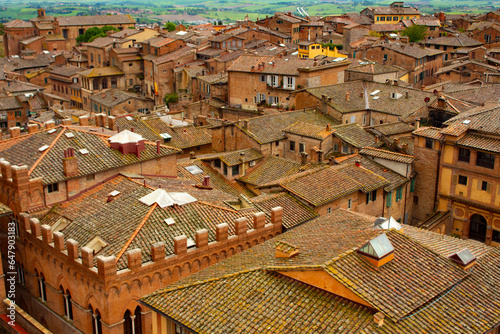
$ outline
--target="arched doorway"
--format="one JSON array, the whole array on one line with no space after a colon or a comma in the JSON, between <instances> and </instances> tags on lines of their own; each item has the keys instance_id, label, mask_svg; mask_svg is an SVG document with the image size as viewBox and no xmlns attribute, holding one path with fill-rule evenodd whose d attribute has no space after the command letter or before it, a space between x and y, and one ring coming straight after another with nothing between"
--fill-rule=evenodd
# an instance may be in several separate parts
<instances>
[{"instance_id":1,"label":"arched doorway","mask_svg":"<svg viewBox=\"0 0 500 334\"><path fill-rule=\"evenodd\" d=\"M469 238L475 240L483 242L485 242L486 238L487 227L487 223L486 219L482 216L478 214L475 214L471 216L470 221Z\"/></svg>"}]
</instances>

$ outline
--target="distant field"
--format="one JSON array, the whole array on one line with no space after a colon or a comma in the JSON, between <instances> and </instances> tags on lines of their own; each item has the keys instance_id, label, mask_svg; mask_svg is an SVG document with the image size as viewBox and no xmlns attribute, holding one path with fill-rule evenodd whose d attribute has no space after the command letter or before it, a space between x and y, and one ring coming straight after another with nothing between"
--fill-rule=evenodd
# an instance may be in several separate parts
<instances>
[{"instance_id":1,"label":"distant field","mask_svg":"<svg viewBox=\"0 0 500 334\"><path fill-rule=\"evenodd\" d=\"M14 0L0 1L0 22L6 22L16 18L27 20L36 16L36 8L41 7L46 8L48 15L60 16L71 15L95 15L110 10L128 14L140 20L161 21L157 16L162 15L181 15L179 21L186 15L198 15L212 19L227 21L233 21L244 18L247 13L251 19L261 18L272 14L277 11L291 11L298 15L296 7L303 7L309 15L322 16L352 12L358 12L367 6L386 5L390 4L394 0L368 1L355 0L351 1L332 1L328 0L316 1L301 1L297 2L273 0L269 1L261 0L244 1L232 0L189 0L185 1L171 0L142 1L136 0L103 1L87 0L76 2L72 1L36 0L21 4ZM455 1L443 0L411 1L407 3L418 7L424 13L432 13L442 11L449 13L479 13L494 10L493 6L499 6L498 1L476 0L459 0Z\"/></svg>"}]
</instances>

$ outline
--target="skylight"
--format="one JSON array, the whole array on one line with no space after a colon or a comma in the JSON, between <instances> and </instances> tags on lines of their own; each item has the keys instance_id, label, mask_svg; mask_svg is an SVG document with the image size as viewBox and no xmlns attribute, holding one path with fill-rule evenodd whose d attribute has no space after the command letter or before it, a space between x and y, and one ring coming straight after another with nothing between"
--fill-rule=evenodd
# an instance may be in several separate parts
<instances>
[{"instance_id":1,"label":"skylight","mask_svg":"<svg viewBox=\"0 0 500 334\"><path fill-rule=\"evenodd\" d=\"M393 252L394 249L391 243L387 237L385 233L383 233L368 242L358 250L358 251L376 259L380 259Z\"/></svg>"},{"instance_id":2,"label":"skylight","mask_svg":"<svg viewBox=\"0 0 500 334\"><path fill-rule=\"evenodd\" d=\"M172 218L167 218L163 221L169 226L174 225L175 223L174 219Z\"/></svg>"},{"instance_id":3,"label":"skylight","mask_svg":"<svg viewBox=\"0 0 500 334\"><path fill-rule=\"evenodd\" d=\"M471 120L467 120L469 119L465 120L461 123L466 124L468 124L472 121Z\"/></svg>"},{"instance_id":4,"label":"skylight","mask_svg":"<svg viewBox=\"0 0 500 334\"><path fill-rule=\"evenodd\" d=\"M52 129L47 132L50 134L52 134L56 132L56 129Z\"/></svg>"},{"instance_id":5,"label":"skylight","mask_svg":"<svg viewBox=\"0 0 500 334\"><path fill-rule=\"evenodd\" d=\"M120 191L115 190L111 192L107 195L115 197L116 196L121 193L120 192Z\"/></svg>"},{"instance_id":6,"label":"skylight","mask_svg":"<svg viewBox=\"0 0 500 334\"><path fill-rule=\"evenodd\" d=\"M47 145L45 145L39 148L39 152L42 152L49 148L49 146Z\"/></svg>"},{"instance_id":7,"label":"skylight","mask_svg":"<svg viewBox=\"0 0 500 334\"><path fill-rule=\"evenodd\" d=\"M74 134L72 133L65 133L65 136L68 138L74 138Z\"/></svg>"},{"instance_id":8,"label":"skylight","mask_svg":"<svg viewBox=\"0 0 500 334\"><path fill-rule=\"evenodd\" d=\"M193 175L197 175L198 174L203 173L203 170L199 167L195 165L191 165L193 166L187 166L186 169L187 170Z\"/></svg>"},{"instance_id":9,"label":"skylight","mask_svg":"<svg viewBox=\"0 0 500 334\"><path fill-rule=\"evenodd\" d=\"M476 257L472 254L468 248L464 248L464 249L460 251L449 256L450 259L458 264L462 266L466 266L476 260Z\"/></svg>"},{"instance_id":10,"label":"skylight","mask_svg":"<svg viewBox=\"0 0 500 334\"><path fill-rule=\"evenodd\" d=\"M126 116L125 118L128 120L132 121L134 119L130 116Z\"/></svg>"},{"instance_id":11,"label":"skylight","mask_svg":"<svg viewBox=\"0 0 500 334\"><path fill-rule=\"evenodd\" d=\"M369 94L373 96L376 95L381 92L380 90L376 90L372 92Z\"/></svg>"},{"instance_id":12,"label":"skylight","mask_svg":"<svg viewBox=\"0 0 500 334\"><path fill-rule=\"evenodd\" d=\"M89 154L89 151L87 149L83 148L84 149L80 149L79 152L83 155Z\"/></svg>"}]
</instances>

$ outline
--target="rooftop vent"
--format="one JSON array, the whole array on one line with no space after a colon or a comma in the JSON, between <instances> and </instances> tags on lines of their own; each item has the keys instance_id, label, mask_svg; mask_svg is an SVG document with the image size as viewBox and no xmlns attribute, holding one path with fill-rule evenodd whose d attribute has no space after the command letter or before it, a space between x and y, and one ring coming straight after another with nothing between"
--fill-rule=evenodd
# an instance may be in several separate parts
<instances>
[{"instance_id":1,"label":"rooftop vent","mask_svg":"<svg viewBox=\"0 0 500 334\"><path fill-rule=\"evenodd\" d=\"M52 134L56 132L56 129L52 129L48 131L47 132L47 133Z\"/></svg>"},{"instance_id":2,"label":"rooftop vent","mask_svg":"<svg viewBox=\"0 0 500 334\"><path fill-rule=\"evenodd\" d=\"M74 134L72 133L65 133L65 136L70 139L73 138L74 138Z\"/></svg>"},{"instance_id":3,"label":"rooftop vent","mask_svg":"<svg viewBox=\"0 0 500 334\"><path fill-rule=\"evenodd\" d=\"M476 261L476 257L467 249L469 248L466 248L449 256L450 259L464 269L468 269L472 267L475 263Z\"/></svg>"},{"instance_id":4,"label":"rooftop vent","mask_svg":"<svg viewBox=\"0 0 500 334\"><path fill-rule=\"evenodd\" d=\"M374 226L379 229L390 230L394 229L396 230L400 230L402 229L402 225L396 221L392 216L388 219L384 217L379 217L375 222Z\"/></svg>"},{"instance_id":5,"label":"rooftop vent","mask_svg":"<svg viewBox=\"0 0 500 334\"><path fill-rule=\"evenodd\" d=\"M169 226L174 225L175 223L174 219L172 218L167 218L164 220L164 224L165 223Z\"/></svg>"},{"instance_id":6,"label":"rooftop vent","mask_svg":"<svg viewBox=\"0 0 500 334\"><path fill-rule=\"evenodd\" d=\"M392 92L391 95L391 99L398 99L402 97L403 95L403 94Z\"/></svg>"},{"instance_id":7,"label":"rooftop vent","mask_svg":"<svg viewBox=\"0 0 500 334\"><path fill-rule=\"evenodd\" d=\"M175 192L168 193L162 189L158 189L153 192L139 199L139 201L148 206L150 206L156 203L162 208L163 208L175 205L183 205L197 201L195 198L187 193L173 193Z\"/></svg>"},{"instance_id":8,"label":"rooftop vent","mask_svg":"<svg viewBox=\"0 0 500 334\"><path fill-rule=\"evenodd\" d=\"M115 197L120 194L120 191L115 190L111 192L107 195Z\"/></svg>"},{"instance_id":9,"label":"rooftop vent","mask_svg":"<svg viewBox=\"0 0 500 334\"><path fill-rule=\"evenodd\" d=\"M469 119L465 120L461 123L466 124L468 124L472 121L471 120L467 120Z\"/></svg>"},{"instance_id":10,"label":"rooftop vent","mask_svg":"<svg viewBox=\"0 0 500 334\"><path fill-rule=\"evenodd\" d=\"M372 96L379 94L377 93L380 93L380 90L376 90L372 92L369 94Z\"/></svg>"},{"instance_id":11,"label":"rooftop vent","mask_svg":"<svg viewBox=\"0 0 500 334\"><path fill-rule=\"evenodd\" d=\"M388 262L392 260L394 256L394 249L391 243L387 237L385 233L384 233L369 241L363 246L356 251L361 254L365 257L366 261L367 260L375 266L379 267Z\"/></svg>"},{"instance_id":12,"label":"rooftop vent","mask_svg":"<svg viewBox=\"0 0 500 334\"><path fill-rule=\"evenodd\" d=\"M281 241L277 241L275 244L275 256L278 258L291 258L299 254L299 248L287 242Z\"/></svg>"},{"instance_id":13,"label":"rooftop vent","mask_svg":"<svg viewBox=\"0 0 500 334\"><path fill-rule=\"evenodd\" d=\"M86 149L84 148L79 150L80 154L85 155L89 154L89 151Z\"/></svg>"}]
</instances>

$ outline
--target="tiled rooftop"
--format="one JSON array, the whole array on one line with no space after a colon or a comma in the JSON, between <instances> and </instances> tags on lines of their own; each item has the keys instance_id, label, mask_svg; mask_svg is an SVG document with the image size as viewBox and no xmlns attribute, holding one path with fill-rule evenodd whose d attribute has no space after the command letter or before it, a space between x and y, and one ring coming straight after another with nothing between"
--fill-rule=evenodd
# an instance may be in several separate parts
<instances>
[{"instance_id":1,"label":"tiled rooftop","mask_svg":"<svg viewBox=\"0 0 500 334\"><path fill-rule=\"evenodd\" d=\"M377 149L368 147L364 147L360 152L360 154L372 157L390 160L398 162L410 164L414 161L414 157L412 156L394 152L381 149Z\"/></svg>"},{"instance_id":2,"label":"tiled rooftop","mask_svg":"<svg viewBox=\"0 0 500 334\"><path fill-rule=\"evenodd\" d=\"M333 132L334 136L351 145L357 148L367 147L379 147L383 145L381 141L376 144L375 136L368 132L363 129L359 124L355 123L350 123L333 127Z\"/></svg>"},{"instance_id":3,"label":"tiled rooftop","mask_svg":"<svg viewBox=\"0 0 500 334\"><path fill-rule=\"evenodd\" d=\"M79 130L78 128L56 127L54 132L50 134L49 130L45 130L0 142L0 157L5 159L13 165L24 164L28 166L30 178L41 177L45 185L67 179L63 172L63 165L64 151L69 148L74 148L75 156L78 160L78 174L72 177L78 177L96 173L113 168L117 168L177 153L177 149L161 145L160 155L156 153L156 144L147 142L139 158L133 154L123 154L116 150L110 148L107 140L109 136L100 133L96 133ZM78 153L80 149L87 149L89 153L85 154ZM71 133L75 137L69 138L64 133ZM43 146L48 146L47 150L39 151Z\"/></svg>"}]
</instances>

